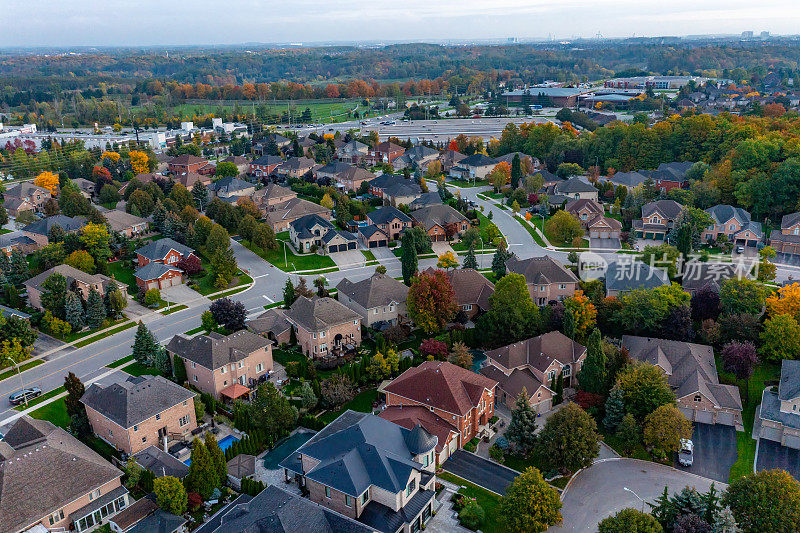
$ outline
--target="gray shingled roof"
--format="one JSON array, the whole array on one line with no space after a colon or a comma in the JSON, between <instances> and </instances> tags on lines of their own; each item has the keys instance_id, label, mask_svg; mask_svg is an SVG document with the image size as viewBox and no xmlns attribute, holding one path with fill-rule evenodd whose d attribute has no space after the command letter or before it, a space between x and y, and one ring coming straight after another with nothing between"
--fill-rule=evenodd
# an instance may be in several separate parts
<instances>
[{"instance_id":1,"label":"gray shingled roof","mask_svg":"<svg viewBox=\"0 0 800 533\"><path fill-rule=\"evenodd\" d=\"M166 410L194 397L195 393L160 376L130 377L126 381L105 386L94 382L84 393L81 402L124 428L130 428Z\"/></svg>"},{"instance_id":2,"label":"gray shingled roof","mask_svg":"<svg viewBox=\"0 0 800 533\"><path fill-rule=\"evenodd\" d=\"M418 195L422 193L420 185L409 180L404 180L390 185L384 189L384 194L391 197L401 196L399 197Z\"/></svg>"},{"instance_id":3,"label":"gray shingled roof","mask_svg":"<svg viewBox=\"0 0 800 533\"><path fill-rule=\"evenodd\" d=\"M782 360L781 375L779 387L779 398L782 400L791 400L800 396L800 361L794 360Z\"/></svg>"},{"instance_id":4,"label":"gray shingled roof","mask_svg":"<svg viewBox=\"0 0 800 533\"><path fill-rule=\"evenodd\" d=\"M657 211L666 218L674 220L680 213L684 206L673 200L658 200L658 201L647 203L642 208L642 218L647 217Z\"/></svg>"},{"instance_id":5,"label":"gray shingled roof","mask_svg":"<svg viewBox=\"0 0 800 533\"><path fill-rule=\"evenodd\" d=\"M25 285L33 288L40 289L43 283L54 273L58 273L64 276L67 280L67 286L71 285L73 280L78 280L87 284L100 284L104 287L111 282L111 278L101 274L88 274L69 265L63 264L51 268L26 281Z\"/></svg>"},{"instance_id":6,"label":"gray shingled roof","mask_svg":"<svg viewBox=\"0 0 800 533\"><path fill-rule=\"evenodd\" d=\"M557 283L576 283L579 281L573 272L549 256L540 256L521 260L512 255L506 262L507 269L511 272L523 275L525 277L526 283L539 285Z\"/></svg>"},{"instance_id":7,"label":"gray shingled roof","mask_svg":"<svg viewBox=\"0 0 800 533\"><path fill-rule=\"evenodd\" d=\"M377 225L384 224L396 219L398 219L403 222L410 222L411 218L395 207L391 206L383 206L367 214L368 219ZM438 197L438 193L435 193Z\"/></svg>"},{"instance_id":8,"label":"gray shingled roof","mask_svg":"<svg viewBox=\"0 0 800 533\"><path fill-rule=\"evenodd\" d=\"M326 329L332 326L342 324L354 320L360 320L361 316L334 299L328 297L320 298L316 296L310 299L305 297L299 297L285 313L289 320L309 331L314 332Z\"/></svg>"},{"instance_id":9,"label":"gray shingled roof","mask_svg":"<svg viewBox=\"0 0 800 533\"><path fill-rule=\"evenodd\" d=\"M448 205L440 204L438 205L431 205L420 208L412 212L412 218L427 230L436 225L443 227L453 223L459 223L468 220L463 214Z\"/></svg>"},{"instance_id":10,"label":"gray shingled roof","mask_svg":"<svg viewBox=\"0 0 800 533\"><path fill-rule=\"evenodd\" d=\"M276 336L290 329L292 324L286 319L284 309L273 308L267 310L263 313L255 318L246 321L247 328L257 334L262 335L271 332Z\"/></svg>"},{"instance_id":11,"label":"gray shingled roof","mask_svg":"<svg viewBox=\"0 0 800 533\"><path fill-rule=\"evenodd\" d=\"M224 193L231 194L240 191L255 187L254 184L240 179L236 177L224 177L211 184L210 188L218 193Z\"/></svg>"},{"instance_id":12,"label":"gray shingled roof","mask_svg":"<svg viewBox=\"0 0 800 533\"><path fill-rule=\"evenodd\" d=\"M136 462L141 466L153 472L157 477L168 476L172 476L182 479L189 473L189 466L185 464L172 455L168 453L156 446L151 445L133 456Z\"/></svg>"},{"instance_id":13,"label":"gray shingled roof","mask_svg":"<svg viewBox=\"0 0 800 533\"><path fill-rule=\"evenodd\" d=\"M193 249L170 238L163 238L158 240L152 241L146 245L136 250L137 253L152 261L162 260L166 257L170 250L174 250L180 253L182 256L194 253Z\"/></svg>"},{"instance_id":14,"label":"gray shingled roof","mask_svg":"<svg viewBox=\"0 0 800 533\"><path fill-rule=\"evenodd\" d=\"M293 228L300 238L310 238L312 235L310 229L316 225L319 225L323 228L330 230L334 230L335 228L333 224L321 216L315 213L302 216L289 224Z\"/></svg>"},{"instance_id":15,"label":"gray shingled roof","mask_svg":"<svg viewBox=\"0 0 800 533\"><path fill-rule=\"evenodd\" d=\"M731 205L719 204L705 210L714 220L718 224L723 224L732 219L737 220L741 225L746 226L751 221L751 217L750 213L741 208L731 206Z\"/></svg>"},{"instance_id":16,"label":"gray shingled roof","mask_svg":"<svg viewBox=\"0 0 800 533\"><path fill-rule=\"evenodd\" d=\"M427 193L423 193L411 203L409 207L412 209L415 209L431 205L438 205L442 204L441 197L438 192L429 192Z\"/></svg>"},{"instance_id":17,"label":"gray shingled roof","mask_svg":"<svg viewBox=\"0 0 800 533\"><path fill-rule=\"evenodd\" d=\"M788 228L794 225L798 222L800 222L800 212L795 212L783 216L781 222L781 228L784 229Z\"/></svg>"},{"instance_id":18,"label":"gray shingled roof","mask_svg":"<svg viewBox=\"0 0 800 533\"><path fill-rule=\"evenodd\" d=\"M499 160L492 158L480 153L476 153L463 159L458 162L458 165L464 167L477 167L497 165L498 161Z\"/></svg>"},{"instance_id":19,"label":"gray shingled roof","mask_svg":"<svg viewBox=\"0 0 800 533\"><path fill-rule=\"evenodd\" d=\"M182 272L180 269L157 262L151 262L146 265L137 269L134 274L135 277L145 282L151 280L158 279L166 273L172 271Z\"/></svg>"},{"instance_id":20,"label":"gray shingled roof","mask_svg":"<svg viewBox=\"0 0 800 533\"><path fill-rule=\"evenodd\" d=\"M345 278L336 286L338 292L347 296L366 309L388 305L394 302L405 303L409 290L407 286L390 276L377 273L370 277L355 283Z\"/></svg>"},{"instance_id":21,"label":"gray shingled roof","mask_svg":"<svg viewBox=\"0 0 800 533\"><path fill-rule=\"evenodd\" d=\"M48 236L54 226L58 225L63 231L68 233L81 229L86 223L85 217L70 217L63 215L56 215L47 217L32 223L22 229L21 231Z\"/></svg>"},{"instance_id":22,"label":"gray shingled roof","mask_svg":"<svg viewBox=\"0 0 800 533\"><path fill-rule=\"evenodd\" d=\"M585 192L597 192L596 188L590 184L585 182L579 177L574 177L556 185L555 191L560 194L569 194Z\"/></svg>"},{"instance_id":23,"label":"gray shingled roof","mask_svg":"<svg viewBox=\"0 0 800 533\"><path fill-rule=\"evenodd\" d=\"M622 292L640 289L650 289L670 284L667 274L664 270L657 268L653 268L649 265L641 261L614 261L608 264L605 276L605 283L607 291L612 291Z\"/></svg>"},{"instance_id":24,"label":"gray shingled roof","mask_svg":"<svg viewBox=\"0 0 800 533\"><path fill-rule=\"evenodd\" d=\"M216 334L196 336L190 339L181 335L175 335L165 347L171 352L177 354L185 360L192 361L208 369L216 370L229 363L237 362L244 359L255 351L271 345L271 341L246 330L242 330L226 336Z\"/></svg>"}]
</instances>

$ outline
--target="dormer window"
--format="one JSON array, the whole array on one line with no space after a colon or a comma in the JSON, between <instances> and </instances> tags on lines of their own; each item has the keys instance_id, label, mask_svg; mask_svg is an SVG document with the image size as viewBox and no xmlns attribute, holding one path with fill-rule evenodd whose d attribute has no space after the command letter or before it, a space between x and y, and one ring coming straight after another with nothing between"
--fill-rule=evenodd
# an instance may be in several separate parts
<instances>
[{"instance_id":1,"label":"dormer window","mask_svg":"<svg viewBox=\"0 0 800 533\"><path fill-rule=\"evenodd\" d=\"M416 482L413 478L407 486L406 491L406 497L410 496L415 489L416 487Z\"/></svg>"},{"instance_id":2,"label":"dormer window","mask_svg":"<svg viewBox=\"0 0 800 533\"><path fill-rule=\"evenodd\" d=\"M698 394L694 396L694 402L701 402L702 400L702 399L701 395Z\"/></svg>"}]
</instances>

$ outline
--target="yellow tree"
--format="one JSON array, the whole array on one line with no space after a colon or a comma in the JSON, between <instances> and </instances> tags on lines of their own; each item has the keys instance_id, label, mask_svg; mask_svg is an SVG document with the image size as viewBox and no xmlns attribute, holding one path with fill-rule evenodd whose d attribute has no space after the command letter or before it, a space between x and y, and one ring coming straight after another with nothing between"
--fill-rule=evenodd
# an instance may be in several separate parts
<instances>
[{"instance_id":1,"label":"yellow tree","mask_svg":"<svg viewBox=\"0 0 800 533\"><path fill-rule=\"evenodd\" d=\"M778 315L785 314L792 316L796 320L800 321L800 283L796 282L778 289L777 293L772 294L766 298L766 304L767 312L770 317L774 317Z\"/></svg>"},{"instance_id":2,"label":"yellow tree","mask_svg":"<svg viewBox=\"0 0 800 533\"><path fill-rule=\"evenodd\" d=\"M35 178L34 183L37 186L44 188L48 190L54 195L58 194L59 180L58 175L48 171L46 171L41 173Z\"/></svg>"},{"instance_id":3,"label":"yellow tree","mask_svg":"<svg viewBox=\"0 0 800 533\"><path fill-rule=\"evenodd\" d=\"M511 168L510 164L504 161L500 161L489 174L492 184L496 190L498 192L510 182L511 176Z\"/></svg>"},{"instance_id":4,"label":"yellow tree","mask_svg":"<svg viewBox=\"0 0 800 533\"><path fill-rule=\"evenodd\" d=\"M428 179L432 179L438 176L442 173L442 163L438 160L434 160L427 165L425 176Z\"/></svg>"},{"instance_id":5,"label":"yellow tree","mask_svg":"<svg viewBox=\"0 0 800 533\"><path fill-rule=\"evenodd\" d=\"M81 230L81 240L89 253L96 259L105 260L111 256L110 245L110 236L106 225L89 223Z\"/></svg>"},{"instance_id":6,"label":"yellow tree","mask_svg":"<svg viewBox=\"0 0 800 533\"><path fill-rule=\"evenodd\" d=\"M141 174L149 172L149 159L146 153L142 151L133 150L129 152L131 168L134 174Z\"/></svg>"},{"instance_id":7,"label":"yellow tree","mask_svg":"<svg viewBox=\"0 0 800 533\"><path fill-rule=\"evenodd\" d=\"M575 319L575 333L583 339L596 324L597 310L586 295L578 289L573 296L564 301L565 307L571 311Z\"/></svg>"},{"instance_id":8,"label":"yellow tree","mask_svg":"<svg viewBox=\"0 0 800 533\"><path fill-rule=\"evenodd\" d=\"M448 270L452 268L457 268L459 265L459 261L455 256L452 251L447 251L438 258L437 264L437 268Z\"/></svg>"},{"instance_id":9,"label":"yellow tree","mask_svg":"<svg viewBox=\"0 0 800 533\"><path fill-rule=\"evenodd\" d=\"M116 163L117 162L119 161L121 157L119 153L112 151L105 151L102 155L101 160L107 158Z\"/></svg>"},{"instance_id":10,"label":"yellow tree","mask_svg":"<svg viewBox=\"0 0 800 533\"><path fill-rule=\"evenodd\" d=\"M330 194L326 193L325 193L320 202L321 206L326 208L327 209L333 209L334 205L333 199L331 198Z\"/></svg>"}]
</instances>

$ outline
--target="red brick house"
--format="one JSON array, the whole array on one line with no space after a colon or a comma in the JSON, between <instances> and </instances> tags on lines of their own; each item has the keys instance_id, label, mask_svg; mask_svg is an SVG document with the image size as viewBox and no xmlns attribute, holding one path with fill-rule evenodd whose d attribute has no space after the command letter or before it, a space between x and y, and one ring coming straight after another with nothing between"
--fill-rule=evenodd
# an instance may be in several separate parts
<instances>
[{"instance_id":1,"label":"red brick house","mask_svg":"<svg viewBox=\"0 0 800 533\"><path fill-rule=\"evenodd\" d=\"M493 415L494 403L497 381L447 362L435 361L427 361L416 367L410 368L382 389L386 396L386 408L421 406L449 424L458 435L457 439L447 439L443 444L439 456L440 462L446 459L456 450L481 433L488 425ZM429 420L420 416L416 422L432 434L442 433ZM386 419L394 418L396 413L391 413ZM426 428L426 424L431 425L431 429Z\"/></svg>"},{"instance_id":2,"label":"red brick house","mask_svg":"<svg viewBox=\"0 0 800 533\"><path fill-rule=\"evenodd\" d=\"M134 276L138 287L145 291L152 289L156 289L160 290L165 288L184 283L185 279L185 274L181 269L171 266L156 262L152 262L136 270Z\"/></svg>"},{"instance_id":3,"label":"red brick house","mask_svg":"<svg viewBox=\"0 0 800 533\"><path fill-rule=\"evenodd\" d=\"M138 268L134 274L138 287L144 290L155 289L160 289L184 283L186 274L176 266L181 260L195 255L192 249L169 238L164 238L152 242L136 251L138 264Z\"/></svg>"},{"instance_id":4,"label":"red brick house","mask_svg":"<svg viewBox=\"0 0 800 533\"><path fill-rule=\"evenodd\" d=\"M208 161L200 157L189 154L183 154L172 159L168 163L169 172L179 176L183 174L187 174L193 172L202 174L201 170L208 165Z\"/></svg>"},{"instance_id":5,"label":"red brick house","mask_svg":"<svg viewBox=\"0 0 800 533\"><path fill-rule=\"evenodd\" d=\"M434 242L439 241L458 240L461 234L465 232L470 226L469 220L461 213L448 205L441 204L424 207L413 211L411 215L415 226L420 226L424 228L426 232Z\"/></svg>"},{"instance_id":6,"label":"red brick house","mask_svg":"<svg viewBox=\"0 0 800 533\"><path fill-rule=\"evenodd\" d=\"M364 159L371 164L387 163L391 163L396 159L405 153L405 148L390 142L387 141L379 143L376 146L369 149Z\"/></svg>"}]
</instances>

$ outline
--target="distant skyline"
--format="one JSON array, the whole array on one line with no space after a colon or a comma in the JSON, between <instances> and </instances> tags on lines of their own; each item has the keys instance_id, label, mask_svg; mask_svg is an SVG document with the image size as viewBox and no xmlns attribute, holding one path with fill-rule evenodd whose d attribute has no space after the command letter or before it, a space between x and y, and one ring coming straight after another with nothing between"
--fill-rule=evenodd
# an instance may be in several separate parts
<instances>
[{"instance_id":1,"label":"distant skyline","mask_svg":"<svg viewBox=\"0 0 800 533\"><path fill-rule=\"evenodd\" d=\"M381 0L297 0L290 2L247 0L195 0L191 2L143 0L136 2L113 0L3 0L0 47L23 47L216 45L249 43L310 43L332 41L475 40L517 38L522 40L552 37L559 40L602 36L608 38L639 36L718 34L739 34L743 31L768 31L774 34L800 34L800 7L798 0L678 0L644 3L639 0L561 0L442 0L438 1L406 0L402 2Z\"/></svg>"}]
</instances>

